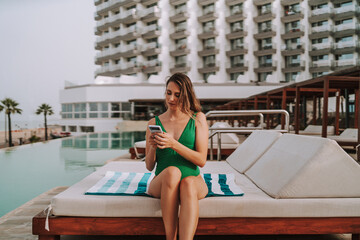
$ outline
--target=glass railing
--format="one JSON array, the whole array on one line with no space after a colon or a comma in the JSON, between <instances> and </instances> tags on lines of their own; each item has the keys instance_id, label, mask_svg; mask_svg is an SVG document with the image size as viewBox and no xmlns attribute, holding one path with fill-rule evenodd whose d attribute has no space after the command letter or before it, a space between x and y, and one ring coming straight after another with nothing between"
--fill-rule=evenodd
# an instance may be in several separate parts
<instances>
[{"instance_id":1,"label":"glass railing","mask_svg":"<svg viewBox=\"0 0 360 240\"><path fill-rule=\"evenodd\" d=\"M342 24L334 26L334 31L342 31L352 29L357 29L356 23L355 22L351 22L351 23Z\"/></svg>"},{"instance_id":2,"label":"glass railing","mask_svg":"<svg viewBox=\"0 0 360 240\"><path fill-rule=\"evenodd\" d=\"M357 41L353 40L349 41L347 41L335 43L335 48L344 48L351 47L355 47L359 46L359 43Z\"/></svg>"},{"instance_id":3,"label":"glass railing","mask_svg":"<svg viewBox=\"0 0 360 240\"><path fill-rule=\"evenodd\" d=\"M312 60L311 67L329 67L333 65L333 61L331 60L330 60L326 59L328 60L321 60L313 61Z\"/></svg>"},{"instance_id":4,"label":"glass railing","mask_svg":"<svg viewBox=\"0 0 360 240\"><path fill-rule=\"evenodd\" d=\"M327 8L323 8L312 10L310 13L311 16L315 16L323 14L331 14L333 11L333 9L329 7L325 7Z\"/></svg>"},{"instance_id":5,"label":"glass railing","mask_svg":"<svg viewBox=\"0 0 360 240\"><path fill-rule=\"evenodd\" d=\"M312 44L312 50L316 50L327 49L332 47L332 43L328 42L324 43L322 43Z\"/></svg>"},{"instance_id":6,"label":"glass railing","mask_svg":"<svg viewBox=\"0 0 360 240\"><path fill-rule=\"evenodd\" d=\"M335 66L355 66L359 65L359 60L355 59L345 59L341 60L336 60L335 62Z\"/></svg>"},{"instance_id":7,"label":"glass railing","mask_svg":"<svg viewBox=\"0 0 360 240\"><path fill-rule=\"evenodd\" d=\"M354 5L350 5L348 6L336 8L334 9L334 13L337 14L348 12L358 12L356 13L360 12L359 8L360 10L359 6Z\"/></svg>"},{"instance_id":8,"label":"glass railing","mask_svg":"<svg viewBox=\"0 0 360 240\"><path fill-rule=\"evenodd\" d=\"M312 27L312 33L323 32L327 31L331 31L333 30L333 26L331 25L322 25L324 26L320 26Z\"/></svg>"}]
</instances>

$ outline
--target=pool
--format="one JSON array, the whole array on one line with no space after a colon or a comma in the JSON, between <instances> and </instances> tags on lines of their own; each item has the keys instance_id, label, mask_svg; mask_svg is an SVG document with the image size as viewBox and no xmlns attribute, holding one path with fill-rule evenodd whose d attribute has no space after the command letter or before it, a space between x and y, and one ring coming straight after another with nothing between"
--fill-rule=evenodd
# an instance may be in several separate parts
<instances>
[{"instance_id":1,"label":"pool","mask_svg":"<svg viewBox=\"0 0 360 240\"><path fill-rule=\"evenodd\" d=\"M16 147L9 149L0 150L0 217L18 207L42 193L58 186L69 186L77 182L94 171L98 167L103 165L107 160L112 159L127 153L129 148L133 146L134 142L144 140L145 138L145 132L114 132L110 133L92 133L83 136L59 139L46 142Z\"/></svg>"}]
</instances>

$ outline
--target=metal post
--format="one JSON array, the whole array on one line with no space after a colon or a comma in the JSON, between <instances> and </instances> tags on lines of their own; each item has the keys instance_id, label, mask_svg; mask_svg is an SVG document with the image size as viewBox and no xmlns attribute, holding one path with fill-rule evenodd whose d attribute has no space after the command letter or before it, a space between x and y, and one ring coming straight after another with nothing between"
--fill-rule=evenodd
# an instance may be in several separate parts
<instances>
[{"instance_id":1,"label":"metal post","mask_svg":"<svg viewBox=\"0 0 360 240\"><path fill-rule=\"evenodd\" d=\"M349 106L349 96L348 89L345 89L344 93L345 101L345 128L349 128L349 118L350 120L349 111L350 111Z\"/></svg>"}]
</instances>

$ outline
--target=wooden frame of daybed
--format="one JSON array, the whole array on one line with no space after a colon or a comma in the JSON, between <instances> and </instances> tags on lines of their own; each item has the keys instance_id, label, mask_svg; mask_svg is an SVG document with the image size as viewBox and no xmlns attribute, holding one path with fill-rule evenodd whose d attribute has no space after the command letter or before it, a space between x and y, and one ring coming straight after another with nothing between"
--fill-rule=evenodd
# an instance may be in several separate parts
<instances>
[{"instance_id":1,"label":"wooden frame of daybed","mask_svg":"<svg viewBox=\"0 0 360 240\"><path fill-rule=\"evenodd\" d=\"M352 240L360 240L360 217L310 217L288 218L260 218L240 217L226 218L200 218L196 232L196 235L270 235L307 234L311 235L318 234L352 234ZM43 211L33 218L32 225L33 235L39 235L39 240L59 240L61 235L164 235L164 226L161 218L157 217L84 217L62 216L50 216L49 221L50 231L45 230L46 213Z\"/></svg>"}]
</instances>

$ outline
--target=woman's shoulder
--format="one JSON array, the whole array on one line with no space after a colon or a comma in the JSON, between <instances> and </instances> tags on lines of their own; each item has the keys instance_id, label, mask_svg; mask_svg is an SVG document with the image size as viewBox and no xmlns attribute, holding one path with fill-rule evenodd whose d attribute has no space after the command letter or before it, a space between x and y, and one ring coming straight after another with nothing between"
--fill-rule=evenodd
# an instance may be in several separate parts
<instances>
[{"instance_id":1,"label":"woman's shoulder","mask_svg":"<svg viewBox=\"0 0 360 240\"><path fill-rule=\"evenodd\" d=\"M196 119L201 120L206 120L206 117L204 113L202 112L196 112L195 114L194 112Z\"/></svg>"},{"instance_id":2,"label":"woman's shoulder","mask_svg":"<svg viewBox=\"0 0 360 240\"><path fill-rule=\"evenodd\" d=\"M148 121L148 125L155 125L156 121L155 117L153 118L152 118Z\"/></svg>"}]
</instances>

